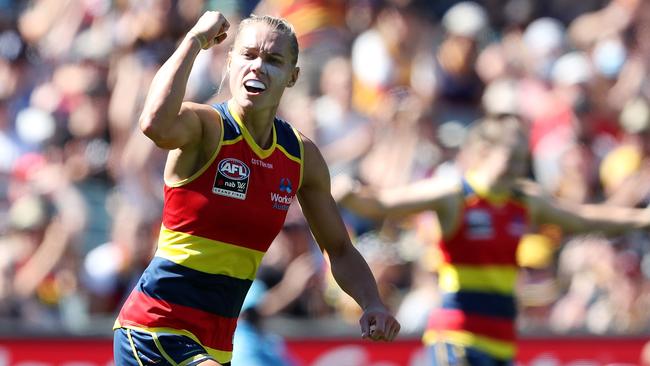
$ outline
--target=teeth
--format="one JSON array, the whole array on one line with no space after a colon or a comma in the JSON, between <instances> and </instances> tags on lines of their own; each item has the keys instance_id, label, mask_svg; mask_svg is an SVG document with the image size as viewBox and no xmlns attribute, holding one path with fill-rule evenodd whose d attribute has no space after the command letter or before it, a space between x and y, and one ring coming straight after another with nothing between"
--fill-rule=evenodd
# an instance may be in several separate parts
<instances>
[{"instance_id":1,"label":"teeth","mask_svg":"<svg viewBox=\"0 0 650 366\"><path fill-rule=\"evenodd\" d=\"M257 80L247 80L244 85L250 87L256 88L258 89L265 90L266 88L266 87L261 81Z\"/></svg>"}]
</instances>

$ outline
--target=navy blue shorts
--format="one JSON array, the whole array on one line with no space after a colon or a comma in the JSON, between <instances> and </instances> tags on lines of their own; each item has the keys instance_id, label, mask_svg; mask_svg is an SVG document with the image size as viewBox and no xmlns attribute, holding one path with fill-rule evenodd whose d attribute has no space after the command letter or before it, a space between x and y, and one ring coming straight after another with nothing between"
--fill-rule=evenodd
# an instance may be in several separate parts
<instances>
[{"instance_id":1,"label":"navy blue shorts","mask_svg":"<svg viewBox=\"0 0 650 366\"><path fill-rule=\"evenodd\" d=\"M182 335L166 333L152 333L124 328L120 328L114 331L114 340L113 345L115 366L145 366L149 365L164 366L194 366L206 360L214 360L202 346L189 337ZM230 363L228 363L223 366L230 366Z\"/></svg>"},{"instance_id":2,"label":"navy blue shorts","mask_svg":"<svg viewBox=\"0 0 650 366\"><path fill-rule=\"evenodd\" d=\"M428 365L433 366L513 366L512 360L503 360L497 359L486 353L475 348L462 346L445 342L437 342L427 347L427 353Z\"/></svg>"}]
</instances>

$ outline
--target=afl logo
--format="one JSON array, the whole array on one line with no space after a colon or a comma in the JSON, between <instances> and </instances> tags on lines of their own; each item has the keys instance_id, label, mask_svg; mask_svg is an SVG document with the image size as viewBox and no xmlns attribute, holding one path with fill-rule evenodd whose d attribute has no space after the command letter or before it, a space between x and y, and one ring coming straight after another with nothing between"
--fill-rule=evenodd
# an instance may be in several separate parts
<instances>
[{"instance_id":1,"label":"afl logo","mask_svg":"<svg viewBox=\"0 0 650 366\"><path fill-rule=\"evenodd\" d=\"M222 174L227 178L234 180L243 180L249 177L250 173L249 167L239 160L231 158L228 158L221 161L218 166L218 171Z\"/></svg>"}]
</instances>

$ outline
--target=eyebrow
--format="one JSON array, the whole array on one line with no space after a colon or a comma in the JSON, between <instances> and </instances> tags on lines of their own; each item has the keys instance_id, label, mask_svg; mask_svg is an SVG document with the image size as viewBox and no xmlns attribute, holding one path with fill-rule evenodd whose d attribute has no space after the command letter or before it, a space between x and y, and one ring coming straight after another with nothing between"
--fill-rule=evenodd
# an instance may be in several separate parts
<instances>
[{"instance_id":1,"label":"eyebrow","mask_svg":"<svg viewBox=\"0 0 650 366\"><path fill-rule=\"evenodd\" d=\"M281 53L275 52L271 52L261 51L272 57L278 57L282 58L286 57ZM257 47L242 46L243 49L247 51L253 50L258 51L260 51L261 50Z\"/></svg>"}]
</instances>

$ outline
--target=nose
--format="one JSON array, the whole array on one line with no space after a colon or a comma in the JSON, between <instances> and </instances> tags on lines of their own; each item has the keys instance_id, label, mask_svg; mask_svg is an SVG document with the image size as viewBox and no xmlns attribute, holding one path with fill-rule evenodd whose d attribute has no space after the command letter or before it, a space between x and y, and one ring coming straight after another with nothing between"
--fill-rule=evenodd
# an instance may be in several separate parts
<instances>
[{"instance_id":1,"label":"nose","mask_svg":"<svg viewBox=\"0 0 650 366\"><path fill-rule=\"evenodd\" d=\"M262 57L256 57L255 59L251 60L250 68L252 71L259 72L264 72L264 63L262 59Z\"/></svg>"}]
</instances>

